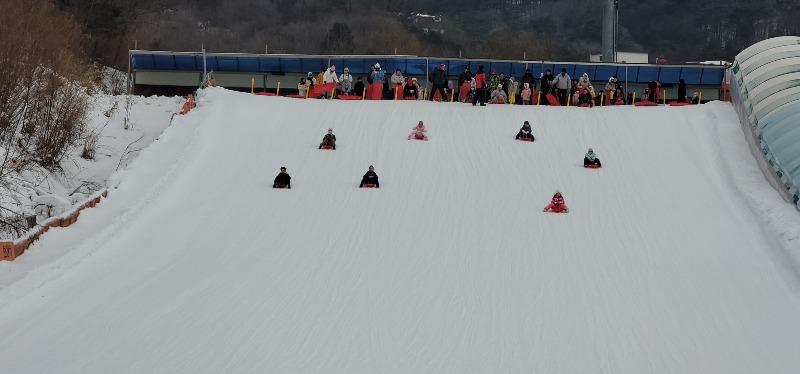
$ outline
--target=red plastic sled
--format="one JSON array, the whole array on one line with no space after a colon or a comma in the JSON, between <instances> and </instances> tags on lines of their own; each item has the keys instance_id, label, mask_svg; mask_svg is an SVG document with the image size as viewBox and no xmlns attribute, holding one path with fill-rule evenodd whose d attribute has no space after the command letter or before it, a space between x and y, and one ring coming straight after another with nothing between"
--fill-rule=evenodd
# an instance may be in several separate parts
<instances>
[{"instance_id":1,"label":"red plastic sled","mask_svg":"<svg viewBox=\"0 0 800 374\"><path fill-rule=\"evenodd\" d=\"M530 138L518 138L517 140L521 141L530 142L534 142L534 139Z\"/></svg>"},{"instance_id":2,"label":"red plastic sled","mask_svg":"<svg viewBox=\"0 0 800 374\"><path fill-rule=\"evenodd\" d=\"M602 168L600 167L602 166L593 164L591 165L584 165L585 168L597 169Z\"/></svg>"},{"instance_id":3,"label":"red plastic sled","mask_svg":"<svg viewBox=\"0 0 800 374\"><path fill-rule=\"evenodd\" d=\"M657 106L657 104L651 101L647 100L643 100L641 101L637 102L636 101L635 106Z\"/></svg>"},{"instance_id":4,"label":"red plastic sled","mask_svg":"<svg viewBox=\"0 0 800 374\"><path fill-rule=\"evenodd\" d=\"M329 145L322 145L320 149L323 150L334 150L333 146Z\"/></svg>"},{"instance_id":5,"label":"red plastic sled","mask_svg":"<svg viewBox=\"0 0 800 374\"><path fill-rule=\"evenodd\" d=\"M287 189L289 188L288 185L275 185L277 186L273 186L273 188L278 189Z\"/></svg>"},{"instance_id":6,"label":"red plastic sled","mask_svg":"<svg viewBox=\"0 0 800 374\"><path fill-rule=\"evenodd\" d=\"M331 93L335 87L335 83L328 83L326 84L320 84L310 87L310 90L308 94L308 98L318 98L327 95Z\"/></svg>"},{"instance_id":7,"label":"red plastic sled","mask_svg":"<svg viewBox=\"0 0 800 374\"><path fill-rule=\"evenodd\" d=\"M376 188L378 187L374 184L364 184L364 185L359 188Z\"/></svg>"},{"instance_id":8,"label":"red plastic sled","mask_svg":"<svg viewBox=\"0 0 800 374\"><path fill-rule=\"evenodd\" d=\"M551 106L560 106L559 100L555 96L551 94L547 94L546 97L546 98Z\"/></svg>"},{"instance_id":9,"label":"red plastic sled","mask_svg":"<svg viewBox=\"0 0 800 374\"><path fill-rule=\"evenodd\" d=\"M553 213L569 213L569 209L567 208L561 208L557 210L553 209L544 212Z\"/></svg>"}]
</instances>

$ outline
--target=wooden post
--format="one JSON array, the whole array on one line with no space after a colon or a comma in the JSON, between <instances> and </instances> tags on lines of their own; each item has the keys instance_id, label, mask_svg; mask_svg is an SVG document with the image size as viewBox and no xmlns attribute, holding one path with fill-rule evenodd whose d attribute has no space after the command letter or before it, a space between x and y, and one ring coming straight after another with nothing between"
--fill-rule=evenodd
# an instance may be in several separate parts
<instances>
[{"instance_id":1,"label":"wooden post","mask_svg":"<svg viewBox=\"0 0 800 374\"><path fill-rule=\"evenodd\" d=\"M453 89L451 89L450 102L453 102L454 98L454 94L455 90Z\"/></svg>"},{"instance_id":2,"label":"wooden post","mask_svg":"<svg viewBox=\"0 0 800 374\"><path fill-rule=\"evenodd\" d=\"M336 90L335 83L333 89L332 87L331 95L331 99L334 99L335 98L335 94Z\"/></svg>"},{"instance_id":3,"label":"wooden post","mask_svg":"<svg viewBox=\"0 0 800 374\"><path fill-rule=\"evenodd\" d=\"M632 104L630 105L635 105L636 93L634 90L632 98Z\"/></svg>"},{"instance_id":4,"label":"wooden post","mask_svg":"<svg viewBox=\"0 0 800 374\"><path fill-rule=\"evenodd\" d=\"M251 77L251 94L254 94L254 86L255 82L254 77Z\"/></svg>"},{"instance_id":5,"label":"wooden post","mask_svg":"<svg viewBox=\"0 0 800 374\"><path fill-rule=\"evenodd\" d=\"M537 100L537 104L536 104L537 106L540 105L541 97L541 91L542 90L538 91Z\"/></svg>"},{"instance_id":6,"label":"wooden post","mask_svg":"<svg viewBox=\"0 0 800 374\"><path fill-rule=\"evenodd\" d=\"M698 91L698 105L701 104L702 100L702 91Z\"/></svg>"},{"instance_id":7,"label":"wooden post","mask_svg":"<svg viewBox=\"0 0 800 374\"><path fill-rule=\"evenodd\" d=\"M306 86L305 99L307 99L309 95L309 92L312 86L309 85L307 88Z\"/></svg>"},{"instance_id":8,"label":"wooden post","mask_svg":"<svg viewBox=\"0 0 800 374\"><path fill-rule=\"evenodd\" d=\"M367 87L365 84L362 94L362 100L365 100L366 95L366 91Z\"/></svg>"},{"instance_id":9,"label":"wooden post","mask_svg":"<svg viewBox=\"0 0 800 374\"><path fill-rule=\"evenodd\" d=\"M601 91L601 102L600 106L603 107L607 96L605 91Z\"/></svg>"},{"instance_id":10,"label":"wooden post","mask_svg":"<svg viewBox=\"0 0 800 374\"><path fill-rule=\"evenodd\" d=\"M279 82L277 82L276 96L279 96L280 89L281 83Z\"/></svg>"},{"instance_id":11,"label":"wooden post","mask_svg":"<svg viewBox=\"0 0 800 374\"><path fill-rule=\"evenodd\" d=\"M665 88L663 91L662 89L662 100L664 105L666 105L666 101L667 91Z\"/></svg>"}]
</instances>

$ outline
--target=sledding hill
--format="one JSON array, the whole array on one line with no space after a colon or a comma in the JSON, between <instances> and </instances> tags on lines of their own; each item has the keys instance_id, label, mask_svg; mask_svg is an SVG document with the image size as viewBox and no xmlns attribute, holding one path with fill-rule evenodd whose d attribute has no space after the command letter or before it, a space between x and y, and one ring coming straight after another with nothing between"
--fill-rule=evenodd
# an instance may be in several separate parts
<instances>
[{"instance_id":1,"label":"sledding hill","mask_svg":"<svg viewBox=\"0 0 800 374\"><path fill-rule=\"evenodd\" d=\"M341 102L259 97L217 89L200 95L199 108L177 122L116 179L107 203L87 212L73 227L49 233L16 262L0 264L0 271L11 272L48 256L48 248L70 246L68 254L31 270L0 290L0 358L5 373L196 373L200 372L339 373L789 373L800 367L800 304L796 261L798 214L771 190L748 151L731 108L722 102L686 108L603 108L591 109L391 102ZM568 214L542 213L555 189L562 191L572 211ZM381 189L357 189L361 177L371 163L380 177ZM292 190L270 189L279 166L286 166L292 177ZM593 147L605 165L601 170L584 170L581 158L588 147ZM531 144L512 139L525 119L532 122L537 141ZM339 140L336 151L316 150L327 127L333 127ZM405 140L417 120L427 123L430 142Z\"/></svg>"}]
</instances>

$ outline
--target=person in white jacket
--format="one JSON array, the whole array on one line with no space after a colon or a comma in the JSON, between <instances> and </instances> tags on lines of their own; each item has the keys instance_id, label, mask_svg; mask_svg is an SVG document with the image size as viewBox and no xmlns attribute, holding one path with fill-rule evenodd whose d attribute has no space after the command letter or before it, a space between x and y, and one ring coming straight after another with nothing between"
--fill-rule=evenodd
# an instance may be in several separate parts
<instances>
[{"instance_id":1,"label":"person in white jacket","mask_svg":"<svg viewBox=\"0 0 800 374\"><path fill-rule=\"evenodd\" d=\"M396 69L395 73L390 78L392 93L393 91L393 96L395 100L402 99L403 91L405 80L400 69Z\"/></svg>"},{"instance_id":2,"label":"person in white jacket","mask_svg":"<svg viewBox=\"0 0 800 374\"><path fill-rule=\"evenodd\" d=\"M339 80L335 71L335 66L331 65L326 71L323 76L323 82L324 84L333 83L339 83Z\"/></svg>"},{"instance_id":3,"label":"person in white jacket","mask_svg":"<svg viewBox=\"0 0 800 374\"><path fill-rule=\"evenodd\" d=\"M562 68L561 73L556 76L551 83L552 87L556 89L558 94L559 101L562 106L566 105L567 99L572 86L571 77L567 73L566 68Z\"/></svg>"}]
</instances>

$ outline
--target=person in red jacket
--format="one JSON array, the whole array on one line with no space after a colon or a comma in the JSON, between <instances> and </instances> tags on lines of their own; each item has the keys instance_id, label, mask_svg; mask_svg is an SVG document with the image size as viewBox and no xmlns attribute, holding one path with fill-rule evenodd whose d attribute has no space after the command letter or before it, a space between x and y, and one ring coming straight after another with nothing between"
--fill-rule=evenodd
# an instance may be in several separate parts
<instances>
[{"instance_id":1,"label":"person in red jacket","mask_svg":"<svg viewBox=\"0 0 800 374\"><path fill-rule=\"evenodd\" d=\"M475 75L476 88L476 92L473 98L472 104L474 107L479 100L481 106L485 106L485 91L487 82L486 77L482 64Z\"/></svg>"},{"instance_id":2,"label":"person in red jacket","mask_svg":"<svg viewBox=\"0 0 800 374\"><path fill-rule=\"evenodd\" d=\"M566 213L569 211L564 199L562 195L559 191L556 191L551 201L551 203L546 206L543 211L546 212L562 213Z\"/></svg>"}]
</instances>

